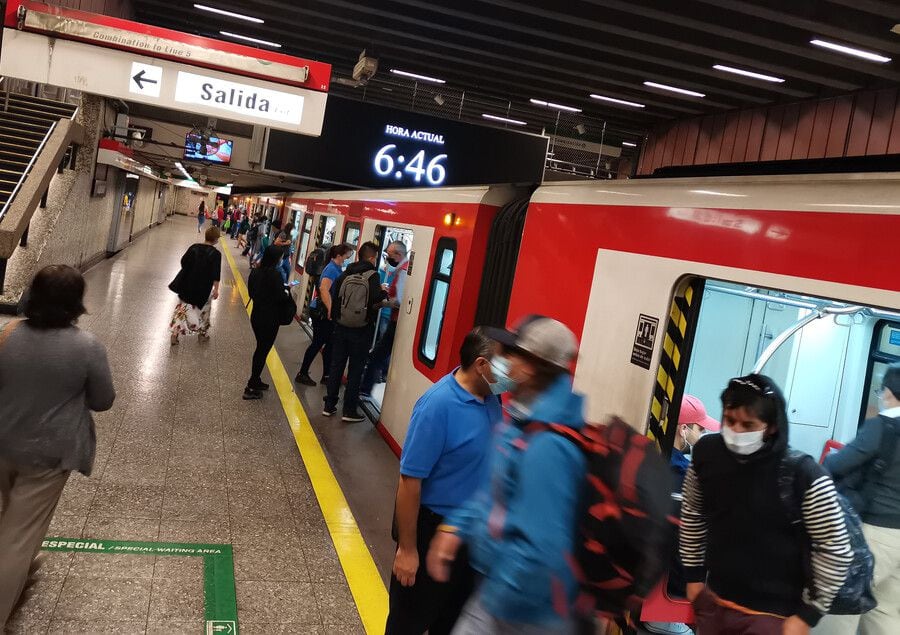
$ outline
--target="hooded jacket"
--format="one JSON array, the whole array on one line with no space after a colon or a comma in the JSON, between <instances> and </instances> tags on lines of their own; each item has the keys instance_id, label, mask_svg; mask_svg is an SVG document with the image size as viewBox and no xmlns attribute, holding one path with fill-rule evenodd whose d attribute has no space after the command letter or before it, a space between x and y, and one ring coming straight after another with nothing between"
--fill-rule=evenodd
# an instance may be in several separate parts
<instances>
[{"instance_id":1,"label":"hooded jacket","mask_svg":"<svg viewBox=\"0 0 900 635\"><path fill-rule=\"evenodd\" d=\"M445 525L454 530L467 543L473 567L485 576L479 592L480 601L487 612L498 619L519 623L553 626L568 618L579 588L570 566L570 557L575 551L576 528L581 512L587 463L582 451L571 442L552 432L525 432L524 427L531 422L556 423L579 429L584 426L583 397L572 391L571 378L567 375L559 378L536 399L526 420L512 418L500 424L495 432L490 483L465 505L445 519Z\"/></svg>"},{"instance_id":2,"label":"hooded jacket","mask_svg":"<svg viewBox=\"0 0 900 635\"><path fill-rule=\"evenodd\" d=\"M788 447L788 425L785 421L758 451L748 456L740 456L727 449L721 434L707 434L694 446L693 461L685 476L681 517L680 550L687 582L704 582L720 598L754 611L788 617L796 614L813 627L826 612L846 577L852 558L846 527L833 484L823 469L810 456L796 476L798 491L804 492L801 508L803 521L802 527L792 527L788 510L780 497L779 480L780 468ZM811 577L804 564L808 551Z\"/></svg>"}]
</instances>

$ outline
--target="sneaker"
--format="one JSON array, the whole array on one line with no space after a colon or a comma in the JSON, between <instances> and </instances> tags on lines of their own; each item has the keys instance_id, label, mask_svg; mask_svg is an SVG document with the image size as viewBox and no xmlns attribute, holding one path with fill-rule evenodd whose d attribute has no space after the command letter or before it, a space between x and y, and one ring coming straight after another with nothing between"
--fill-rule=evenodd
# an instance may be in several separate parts
<instances>
[{"instance_id":1,"label":"sneaker","mask_svg":"<svg viewBox=\"0 0 900 635\"><path fill-rule=\"evenodd\" d=\"M258 400L262 398L262 391L249 387L246 387L242 396L243 400Z\"/></svg>"},{"instance_id":2,"label":"sneaker","mask_svg":"<svg viewBox=\"0 0 900 635\"><path fill-rule=\"evenodd\" d=\"M331 407L326 406L323 408L322 415L325 416L329 417L335 415L337 411L336 405Z\"/></svg>"},{"instance_id":3,"label":"sneaker","mask_svg":"<svg viewBox=\"0 0 900 635\"><path fill-rule=\"evenodd\" d=\"M270 386L270 385L264 382L260 381L258 383L254 383L251 387L255 390L260 391L264 391L269 390Z\"/></svg>"},{"instance_id":4,"label":"sneaker","mask_svg":"<svg viewBox=\"0 0 900 635\"><path fill-rule=\"evenodd\" d=\"M316 382L306 373L299 373L295 377L294 381L302 385L309 386L317 386Z\"/></svg>"},{"instance_id":5,"label":"sneaker","mask_svg":"<svg viewBox=\"0 0 900 635\"><path fill-rule=\"evenodd\" d=\"M365 416L357 410L357 411L350 413L345 413L342 417L342 421L349 422L361 422L366 420Z\"/></svg>"}]
</instances>

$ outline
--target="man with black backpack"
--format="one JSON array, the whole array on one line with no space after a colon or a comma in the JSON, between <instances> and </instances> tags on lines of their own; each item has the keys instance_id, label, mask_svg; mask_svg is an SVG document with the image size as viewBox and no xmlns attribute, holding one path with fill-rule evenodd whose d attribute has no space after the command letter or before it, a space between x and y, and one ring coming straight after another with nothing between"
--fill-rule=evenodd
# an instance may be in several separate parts
<instances>
[{"instance_id":1,"label":"man with black backpack","mask_svg":"<svg viewBox=\"0 0 900 635\"><path fill-rule=\"evenodd\" d=\"M484 576L478 590L468 602L453 632L457 635L500 635L573 634L597 613L612 619L623 618L659 579L668 560L673 527L665 521L670 509L669 469L648 438L616 419L603 427L585 424L583 396L573 391L570 366L577 355L577 338L562 322L534 314L523 319L514 332L497 329L484 329L503 349L491 359L492 392L510 392L506 419L495 430L491 482L459 509L450 513L439 528L427 555L428 572L436 581L446 581L463 543L468 547L473 567Z\"/></svg>"},{"instance_id":2,"label":"man with black backpack","mask_svg":"<svg viewBox=\"0 0 900 635\"><path fill-rule=\"evenodd\" d=\"M858 624L861 635L895 635L900 633L900 448L900 364L892 364L887 368L877 393L881 408L879 416L866 420L855 439L841 450L826 457L824 466L834 477L839 491L846 496L863 520L863 532L875 559L873 594L878 606L861 616L842 616L829 618L828 633L855 633Z\"/></svg>"},{"instance_id":3,"label":"man with black backpack","mask_svg":"<svg viewBox=\"0 0 900 635\"><path fill-rule=\"evenodd\" d=\"M359 390L365 363L373 339L377 314L387 297L387 293L381 286L377 271L378 246L372 242L366 242L359 249L357 262L350 265L333 283L331 317L335 325L332 338L331 367L328 373L327 393L323 410L324 417L336 414L339 393L345 366L347 366L347 384L344 395L342 421L359 422L366 418L358 411Z\"/></svg>"}]
</instances>

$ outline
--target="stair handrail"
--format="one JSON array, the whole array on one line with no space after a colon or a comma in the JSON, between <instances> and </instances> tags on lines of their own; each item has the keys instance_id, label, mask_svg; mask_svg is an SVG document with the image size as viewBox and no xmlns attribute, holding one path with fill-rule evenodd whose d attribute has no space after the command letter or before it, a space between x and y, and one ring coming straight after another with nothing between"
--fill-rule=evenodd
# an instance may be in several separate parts
<instances>
[{"instance_id":1,"label":"stair handrail","mask_svg":"<svg viewBox=\"0 0 900 635\"><path fill-rule=\"evenodd\" d=\"M54 121L51 125L44 137L31 158L6 202L0 210L0 222L1 222L15 198L17 194L31 170L37 158L41 153L48 141L52 132L56 129L57 122Z\"/></svg>"}]
</instances>

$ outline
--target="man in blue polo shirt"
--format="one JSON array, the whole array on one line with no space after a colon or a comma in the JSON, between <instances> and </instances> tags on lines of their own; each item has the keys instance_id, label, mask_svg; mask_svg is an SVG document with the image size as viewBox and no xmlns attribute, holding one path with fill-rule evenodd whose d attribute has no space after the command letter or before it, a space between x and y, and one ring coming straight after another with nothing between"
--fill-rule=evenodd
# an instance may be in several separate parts
<instances>
[{"instance_id":1,"label":"man in blue polo shirt","mask_svg":"<svg viewBox=\"0 0 900 635\"><path fill-rule=\"evenodd\" d=\"M390 587L390 608L385 635L421 635L426 631L431 635L449 634L474 586L474 575L465 557L456 560L448 582L438 583L430 577L424 565L430 542L443 518L467 501L489 478L489 455L493 428L503 417L498 395L504 387L495 380L490 366L495 344L477 327L467 335L460 350L460 367L441 379L418 400L414 408L402 453L394 523L394 537L398 544Z\"/></svg>"}]
</instances>

